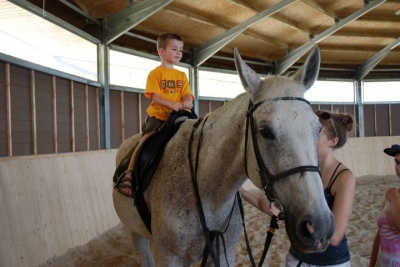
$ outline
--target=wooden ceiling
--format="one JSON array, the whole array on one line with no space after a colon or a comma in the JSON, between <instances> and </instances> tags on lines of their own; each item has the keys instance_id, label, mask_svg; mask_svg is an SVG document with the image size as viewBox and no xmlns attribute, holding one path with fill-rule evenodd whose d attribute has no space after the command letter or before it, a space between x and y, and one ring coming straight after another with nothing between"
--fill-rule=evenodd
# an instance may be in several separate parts
<instances>
[{"instance_id":1,"label":"wooden ceiling","mask_svg":"<svg viewBox=\"0 0 400 267\"><path fill-rule=\"evenodd\" d=\"M140 1L116 0L9 0L25 7L33 6L38 9L42 9L58 18L67 25L71 25L104 42L112 45L156 55L155 42L158 35L164 32L173 32L178 34L184 39L186 52L183 59L187 63L203 67L210 67L234 70L233 51L236 46L243 58L248 61L249 65L259 73L283 73L294 70L303 63L313 45L318 44L321 51L321 68L320 77L343 79L400 79L400 33L400 8L400 0L376 0L372 1L352 0L197 0L146 0Z\"/></svg>"}]
</instances>

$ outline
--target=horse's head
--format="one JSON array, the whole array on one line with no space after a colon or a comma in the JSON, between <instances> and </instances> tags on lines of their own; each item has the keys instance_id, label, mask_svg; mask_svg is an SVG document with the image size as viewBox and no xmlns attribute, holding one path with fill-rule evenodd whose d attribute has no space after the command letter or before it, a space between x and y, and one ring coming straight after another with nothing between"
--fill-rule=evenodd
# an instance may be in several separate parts
<instances>
[{"instance_id":1,"label":"horse's head","mask_svg":"<svg viewBox=\"0 0 400 267\"><path fill-rule=\"evenodd\" d=\"M321 251L325 250L329 243L334 231L334 219L324 197L323 187L318 167L317 152L317 142L321 126L309 103L304 98L304 92L312 86L318 76L320 60L319 49L315 47L302 67L292 78L279 76L269 76L262 81L255 72L243 62L237 50L235 50L235 61L238 72L244 87L249 94L252 105L247 114L249 122L247 153L247 172L249 177L257 187L266 189L270 199L274 198L280 202L285 216L286 230L292 245L296 249L304 252Z\"/></svg>"}]
</instances>

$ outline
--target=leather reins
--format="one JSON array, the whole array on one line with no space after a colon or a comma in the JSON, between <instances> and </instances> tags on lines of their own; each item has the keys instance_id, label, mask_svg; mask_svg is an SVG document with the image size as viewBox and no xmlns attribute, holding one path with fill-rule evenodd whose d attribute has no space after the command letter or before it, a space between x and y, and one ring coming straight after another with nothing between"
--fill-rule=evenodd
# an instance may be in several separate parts
<instances>
[{"instance_id":1,"label":"leather reins","mask_svg":"<svg viewBox=\"0 0 400 267\"><path fill-rule=\"evenodd\" d=\"M226 249L225 240L223 235L227 230L234 211L236 200L240 195L236 194L234 203L228 217L226 225L224 231L216 230L209 230L206 224L205 216L200 197L197 180L197 171L199 163L199 157L203 134L203 129L208 117L204 119L200 119L194 124L189 141L188 156L192 180L193 185L195 194L196 202L202 228L203 233L205 237L206 243L205 247L203 251L203 257L201 267L204 267L206 264L208 256L210 255L215 266L216 267L220 266L219 258L220 260L220 247L219 245L221 240L223 246L225 258L228 266L229 265L226 253ZM197 148L195 161L195 165L193 167L192 156L192 145L194 133L201 121L203 121L203 124L201 128ZM216 239L216 252L214 252L212 245L213 239Z\"/></svg>"}]
</instances>

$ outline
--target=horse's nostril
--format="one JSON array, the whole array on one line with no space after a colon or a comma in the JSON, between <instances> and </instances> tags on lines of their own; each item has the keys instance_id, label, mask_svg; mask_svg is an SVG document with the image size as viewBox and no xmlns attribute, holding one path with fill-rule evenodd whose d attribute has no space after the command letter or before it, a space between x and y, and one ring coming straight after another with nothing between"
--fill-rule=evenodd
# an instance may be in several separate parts
<instances>
[{"instance_id":1,"label":"horse's nostril","mask_svg":"<svg viewBox=\"0 0 400 267\"><path fill-rule=\"evenodd\" d=\"M312 235L314 234L314 229L312 225L313 224L307 221L306 224L306 228L308 232Z\"/></svg>"}]
</instances>

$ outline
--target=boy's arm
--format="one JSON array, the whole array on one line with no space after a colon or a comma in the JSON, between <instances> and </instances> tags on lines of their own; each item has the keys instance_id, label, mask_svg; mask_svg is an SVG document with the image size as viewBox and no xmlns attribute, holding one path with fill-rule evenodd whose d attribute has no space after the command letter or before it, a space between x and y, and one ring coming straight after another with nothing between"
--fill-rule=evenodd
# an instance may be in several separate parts
<instances>
[{"instance_id":1,"label":"boy's arm","mask_svg":"<svg viewBox=\"0 0 400 267\"><path fill-rule=\"evenodd\" d=\"M183 108L186 109L191 109L193 106L193 98L191 94L187 94L183 96L182 100L183 104Z\"/></svg>"},{"instance_id":2,"label":"boy's arm","mask_svg":"<svg viewBox=\"0 0 400 267\"><path fill-rule=\"evenodd\" d=\"M152 100L159 105L163 106L168 107L176 111L182 110L184 106L181 103L172 101L167 99L164 99L161 95L157 94L154 93L152 96Z\"/></svg>"}]
</instances>

